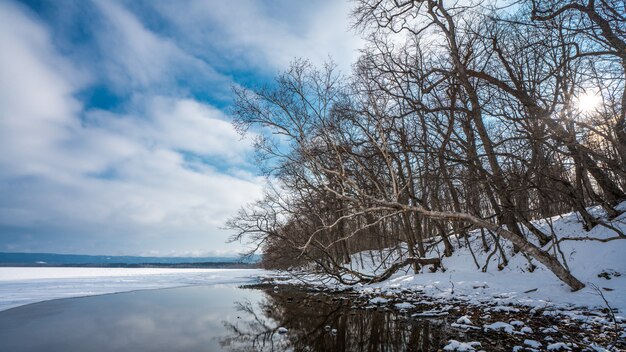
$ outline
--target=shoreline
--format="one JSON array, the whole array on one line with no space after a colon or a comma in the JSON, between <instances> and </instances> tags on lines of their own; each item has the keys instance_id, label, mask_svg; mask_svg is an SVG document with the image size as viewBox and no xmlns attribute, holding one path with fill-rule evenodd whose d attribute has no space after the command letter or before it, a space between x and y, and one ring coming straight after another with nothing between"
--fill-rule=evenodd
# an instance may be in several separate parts
<instances>
[{"instance_id":1,"label":"shoreline","mask_svg":"<svg viewBox=\"0 0 626 352\"><path fill-rule=\"evenodd\" d=\"M266 277L261 278L261 283L244 286L259 289L277 291L288 291L293 290L312 295L324 295L351 302L351 310L379 310L393 312L408 320L433 319L442 320L460 340L451 339L460 343L459 348L469 348L473 342L481 342L482 346L505 343L509 351L577 350L586 351L617 351L626 349L626 319L605 308L600 309L580 306L560 307L547 305L543 308L531 307L511 302L502 305L497 302L471 303L455 297L441 298L429 296L422 291L415 291L404 288L392 291L372 290L361 290L350 287L333 288L302 284L294 284L284 276Z\"/></svg>"},{"instance_id":2,"label":"shoreline","mask_svg":"<svg viewBox=\"0 0 626 352\"><path fill-rule=\"evenodd\" d=\"M475 305L453 298L445 299L430 297L422 292L403 289L395 292L361 291L350 288L323 288L319 286L289 283L283 276L263 275L249 278L250 282L229 283L243 289L261 290L274 304L272 309L280 311L291 311L290 316L298 315L303 309L323 320L340 321L342 316L353 322L360 319L370 321L386 315L386 321L395 321L395 327L405 332L415 331L420 333L431 331L436 337L427 338L430 342L439 341L439 350L478 351L543 351L547 350L600 351L618 351L626 348L626 321L621 318L617 326L610 324L608 312L594 311L535 309L512 304L506 305ZM308 329L339 329L338 335L351 326L344 321L343 325L306 325L303 331L301 323L299 333L306 333ZM121 295L139 291L164 291L184 288L179 286L153 289L143 289L126 292L106 293L98 296ZM284 326L291 332L297 326L288 318L284 321L278 321L275 330ZM71 297L56 300L90 299L91 297ZM49 302L39 302L18 308L38 309L32 305ZM322 313L322 307L335 307L328 313ZM197 286L211 286L224 284L216 282ZM324 314L332 314L332 318L323 319ZM604 349L613 343L613 349ZM268 308L260 308L259 313ZM270 316L275 316L268 310Z\"/></svg>"}]
</instances>

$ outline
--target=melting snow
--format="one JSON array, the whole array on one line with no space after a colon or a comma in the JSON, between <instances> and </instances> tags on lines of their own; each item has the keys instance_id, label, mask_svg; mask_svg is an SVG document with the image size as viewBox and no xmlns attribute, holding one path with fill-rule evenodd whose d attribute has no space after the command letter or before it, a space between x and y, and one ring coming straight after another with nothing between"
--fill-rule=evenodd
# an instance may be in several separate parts
<instances>
[{"instance_id":1,"label":"melting snow","mask_svg":"<svg viewBox=\"0 0 626 352\"><path fill-rule=\"evenodd\" d=\"M459 324L472 325L472 323L468 316L466 315L463 316L457 319L456 323Z\"/></svg>"},{"instance_id":2,"label":"melting snow","mask_svg":"<svg viewBox=\"0 0 626 352\"><path fill-rule=\"evenodd\" d=\"M381 297L376 297L368 301L372 304L384 304L388 302L388 299Z\"/></svg>"},{"instance_id":3,"label":"melting snow","mask_svg":"<svg viewBox=\"0 0 626 352\"><path fill-rule=\"evenodd\" d=\"M480 347L482 343L478 342L460 342L456 340L450 340L446 346L445 345L444 350L449 351L475 351L475 347Z\"/></svg>"},{"instance_id":4,"label":"melting snow","mask_svg":"<svg viewBox=\"0 0 626 352\"><path fill-rule=\"evenodd\" d=\"M513 334L514 330L513 326L507 323L503 322L495 322L495 323L484 325L484 329L485 331L496 330L501 330L509 334Z\"/></svg>"},{"instance_id":5,"label":"melting snow","mask_svg":"<svg viewBox=\"0 0 626 352\"><path fill-rule=\"evenodd\" d=\"M395 304L395 307L398 309L411 309L415 307L413 304L406 302L401 302L403 303L399 303Z\"/></svg>"},{"instance_id":6,"label":"melting snow","mask_svg":"<svg viewBox=\"0 0 626 352\"><path fill-rule=\"evenodd\" d=\"M550 344L547 346L547 350L552 351L568 351L572 349L566 344L562 342L557 342L559 343L554 343Z\"/></svg>"},{"instance_id":7,"label":"melting snow","mask_svg":"<svg viewBox=\"0 0 626 352\"><path fill-rule=\"evenodd\" d=\"M542 346L542 343L539 342L534 340L526 339L525 341L524 339L524 344L529 346L533 348L538 348Z\"/></svg>"}]
</instances>

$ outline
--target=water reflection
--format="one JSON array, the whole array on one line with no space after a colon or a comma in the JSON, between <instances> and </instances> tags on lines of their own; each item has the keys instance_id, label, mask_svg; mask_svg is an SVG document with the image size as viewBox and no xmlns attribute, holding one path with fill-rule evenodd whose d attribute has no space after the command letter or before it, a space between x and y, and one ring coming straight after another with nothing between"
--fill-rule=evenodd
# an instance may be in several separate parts
<instances>
[{"instance_id":1,"label":"water reflection","mask_svg":"<svg viewBox=\"0 0 626 352\"><path fill-rule=\"evenodd\" d=\"M262 292L254 290L244 290L231 285L202 286L172 289L140 291L109 295L47 301L0 312L0 352L41 351L58 352L81 351L218 351L222 350L218 339L228 332L223 325L222 320L235 321L238 314L233 306L233 301L247 300L255 303L264 298Z\"/></svg>"},{"instance_id":2,"label":"water reflection","mask_svg":"<svg viewBox=\"0 0 626 352\"><path fill-rule=\"evenodd\" d=\"M391 312L371 309L367 310L351 309L352 300L319 294L312 295L305 292L281 289L277 292L240 288L230 285L209 286L135 292L43 302L0 312L0 350L13 352L32 351L62 352L71 351L262 351L432 351L442 347L445 328L442 322L434 320L409 321ZM279 327L288 328L288 333L279 333Z\"/></svg>"},{"instance_id":3,"label":"water reflection","mask_svg":"<svg viewBox=\"0 0 626 352\"><path fill-rule=\"evenodd\" d=\"M350 299L342 299L321 294L312 295L296 291L266 291L266 297L255 305L248 301L236 302L236 310L241 314L236 322L224 321L225 326L231 334L221 339L221 343L224 348L231 351L376 351L435 351L441 347L445 325L441 320L408 320L394 312L369 309L351 309L353 304ZM279 333L278 327L288 328L288 332L284 334Z\"/></svg>"}]
</instances>

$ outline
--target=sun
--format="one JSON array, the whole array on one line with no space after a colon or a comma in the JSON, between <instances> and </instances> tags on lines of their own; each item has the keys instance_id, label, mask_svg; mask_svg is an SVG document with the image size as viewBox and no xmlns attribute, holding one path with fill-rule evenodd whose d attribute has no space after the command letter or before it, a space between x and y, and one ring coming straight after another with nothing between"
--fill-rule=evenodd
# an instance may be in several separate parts
<instances>
[{"instance_id":1,"label":"sun","mask_svg":"<svg viewBox=\"0 0 626 352\"><path fill-rule=\"evenodd\" d=\"M595 111L600 104L602 100L600 95L596 93L591 92L587 92L582 94L578 96L576 105L579 111L587 113Z\"/></svg>"}]
</instances>

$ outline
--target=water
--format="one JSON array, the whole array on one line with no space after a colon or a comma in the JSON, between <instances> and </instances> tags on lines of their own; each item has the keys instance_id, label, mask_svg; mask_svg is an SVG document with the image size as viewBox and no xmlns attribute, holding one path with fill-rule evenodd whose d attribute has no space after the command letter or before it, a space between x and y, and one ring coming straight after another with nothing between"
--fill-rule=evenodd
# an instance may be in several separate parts
<instances>
[{"instance_id":1,"label":"water","mask_svg":"<svg viewBox=\"0 0 626 352\"><path fill-rule=\"evenodd\" d=\"M444 321L435 320L408 320L395 312L369 309L351 309L353 303L347 298L282 289L277 291L239 288L234 285L211 285L157 290L139 291L107 295L47 301L0 312L0 351L46 351L50 352L85 351L289 351L431 351L441 348L446 332ZM288 333L280 334L279 327L287 327Z\"/></svg>"}]
</instances>

